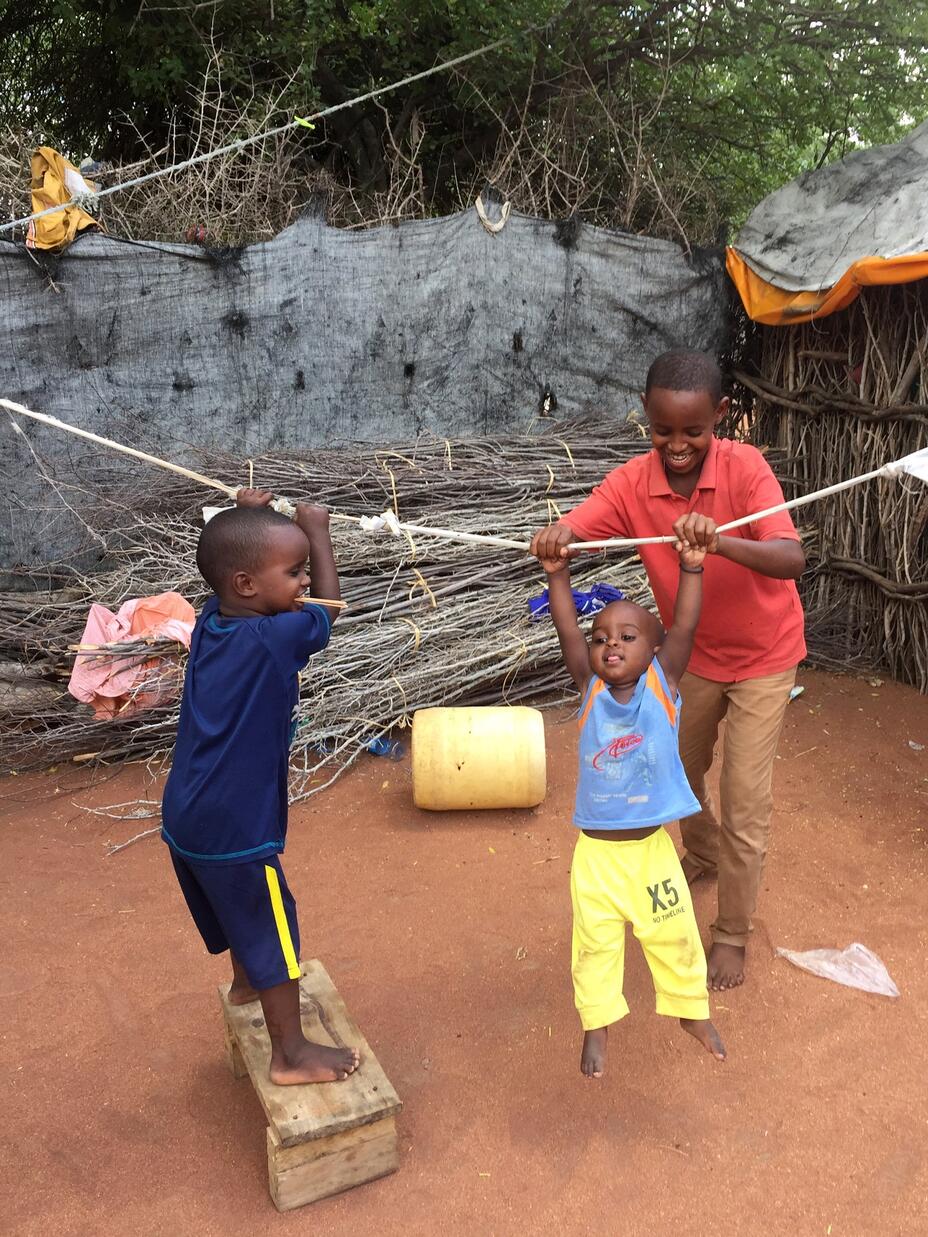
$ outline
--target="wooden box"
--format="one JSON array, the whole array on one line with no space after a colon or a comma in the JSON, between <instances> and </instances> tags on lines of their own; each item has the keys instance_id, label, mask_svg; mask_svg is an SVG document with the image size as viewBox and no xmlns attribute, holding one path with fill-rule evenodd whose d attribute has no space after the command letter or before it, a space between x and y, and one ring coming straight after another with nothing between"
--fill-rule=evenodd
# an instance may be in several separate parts
<instances>
[{"instance_id":1,"label":"wooden box","mask_svg":"<svg viewBox=\"0 0 928 1237\"><path fill-rule=\"evenodd\" d=\"M388 1174L399 1166L395 1117L403 1105L363 1036L347 1011L321 962L313 960L302 963L300 986L302 1019L305 1036L318 1042L358 1048L361 1060L358 1069L345 1081L301 1086L276 1086L267 1077L271 1048L259 1002L242 1006L228 1004L228 984L220 986L229 1067L237 1079L248 1073L268 1120L267 1145L270 1195L279 1210L286 1211Z\"/></svg>"}]
</instances>

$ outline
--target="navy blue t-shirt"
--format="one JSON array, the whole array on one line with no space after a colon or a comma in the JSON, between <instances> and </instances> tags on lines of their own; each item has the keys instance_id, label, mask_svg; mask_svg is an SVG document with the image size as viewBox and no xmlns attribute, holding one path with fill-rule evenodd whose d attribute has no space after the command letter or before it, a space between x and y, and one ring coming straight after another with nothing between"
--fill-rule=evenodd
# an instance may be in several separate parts
<instances>
[{"instance_id":1,"label":"navy blue t-shirt","mask_svg":"<svg viewBox=\"0 0 928 1237\"><path fill-rule=\"evenodd\" d=\"M181 707L173 766L162 797L163 839L179 854L192 860L225 863L248 862L284 850L288 804L288 754L299 696L298 675L311 654L327 646L331 625L325 609L307 605L301 611L254 618L227 618L218 614L218 598L212 597L205 605L193 633Z\"/></svg>"}]
</instances>

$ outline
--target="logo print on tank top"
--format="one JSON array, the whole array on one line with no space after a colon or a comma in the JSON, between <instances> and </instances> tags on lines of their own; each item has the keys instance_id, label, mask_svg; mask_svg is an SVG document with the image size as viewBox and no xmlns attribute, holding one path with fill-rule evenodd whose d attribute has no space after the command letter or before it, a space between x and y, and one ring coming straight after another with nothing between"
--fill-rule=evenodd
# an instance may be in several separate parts
<instances>
[{"instance_id":1,"label":"logo print on tank top","mask_svg":"<svg viewBox=\"0 0 928 1237\"><path fill-rule=\"evenodd\" d=\"M601 759L607 756L612 759L618 759L639 747L643 741L643 734L629 734L615 739L597 753L592 760L592 768L598 771L602 771Z\"/></svg>"}]
</instances>

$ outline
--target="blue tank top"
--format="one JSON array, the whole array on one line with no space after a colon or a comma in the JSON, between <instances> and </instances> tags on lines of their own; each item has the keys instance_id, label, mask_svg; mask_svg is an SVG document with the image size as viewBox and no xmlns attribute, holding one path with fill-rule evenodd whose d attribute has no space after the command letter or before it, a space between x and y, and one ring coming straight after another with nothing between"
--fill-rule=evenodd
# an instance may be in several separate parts
<instances>
[{"instance_id":1,"label":"blue tank top","mask_svg":"<svg viewBox=\"0 0 928 1237\"><path fill-rule=\"evenodd\" d=\"M587 688L580 707L579 773L573 822L580 828L618 831L668 823L698 811L700 806L687 781L680 758L678 743L680 696L673 698L656 657L638 681L631 699L623 705L613 697L604 681L594 675Z\"/></svg>"}]
</instances>

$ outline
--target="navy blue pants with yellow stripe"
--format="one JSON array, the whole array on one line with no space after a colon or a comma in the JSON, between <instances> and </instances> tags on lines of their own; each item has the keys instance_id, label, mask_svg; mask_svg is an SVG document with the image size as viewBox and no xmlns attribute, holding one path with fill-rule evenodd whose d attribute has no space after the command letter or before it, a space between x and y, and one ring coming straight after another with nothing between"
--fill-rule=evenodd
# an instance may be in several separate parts
<instances>
[{"instance_id":1,"label":"navy blue pants with yellow stripe","mask_svg":"<svg viewBox=\"0 0 928 1237\"><path fill-rule=\"evenodd\" d=\"M173 865L188 907L208 951L216 955L230 949L241 964L252 986L259 991L299 977L299 934L295 904L276 855L261 860L230 864L190 861L171 850Z\"/></svg>"}]
</instances>

